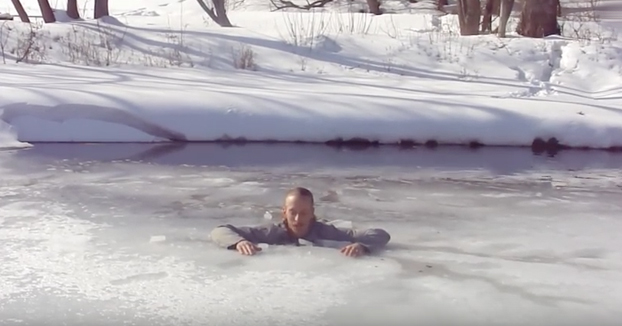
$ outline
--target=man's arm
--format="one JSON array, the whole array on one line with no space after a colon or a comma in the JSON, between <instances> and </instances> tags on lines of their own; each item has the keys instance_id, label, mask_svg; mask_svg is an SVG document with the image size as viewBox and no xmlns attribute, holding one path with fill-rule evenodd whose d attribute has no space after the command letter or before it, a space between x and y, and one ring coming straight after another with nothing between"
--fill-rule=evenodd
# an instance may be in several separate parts
<instances>
[{"instance_id":1,"label":"man's arm","mask_svg":"<svg viewBox=\"0 0 622 326\"><path fill-rule=\"evenodd\" d=\"M235 249L235 245L241 241L245 240L255 244L261 243L276 244L279 238L279 233L276 225L260 226L254 227L246 226L238 227L228 224L224 225L221 225L212 230L210 234L212 241L216 243L218 246L229 249Z\"/></svg>"},{"instance_id":2,"label":"man's arm","mask_svg":"<svg viewBox=\"0 0 622 326\"><path fill-rule=\"evenodd\" d=\"M333 225L324 224L321 237L326 240L349 242L354 243L358 243L364 246L369 251L374 251L385 247L391 238L389 233L382 229L377 228L373 228L360 230L352 228L337 227Z\"/></svg>"}]
</instances>

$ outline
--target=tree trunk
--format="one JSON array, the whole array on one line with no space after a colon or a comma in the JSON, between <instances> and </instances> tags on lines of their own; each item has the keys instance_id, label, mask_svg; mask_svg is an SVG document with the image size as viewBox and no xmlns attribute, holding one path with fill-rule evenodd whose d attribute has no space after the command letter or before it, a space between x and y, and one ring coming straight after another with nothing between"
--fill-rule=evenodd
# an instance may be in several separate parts
<instances>
[{"instance_id":1,"label":"tree trunk","mask_svg":"<svg viewBox=\"0 0 622 326\"><path fill-rule=\"evenodd\" d=\"M442 11L443 11L444 7L444 6L448 5L448 0L437 0L437 10Z\"/></svg>"},{"instance_id":2,"label":"tree trunk","mask_svg":"<svg viewBox=\"0 0 622 326\"><path fill-rule=\"evenodd\" d=\"M94 18L97 19L107 16L109 16L109 11L108 0L95 0L94 7Z\"/></svg>"},{"instance_id":3,"label":"tree trunk","mask_svg":"<svg viewBox=\"0 0 622 326\"><path fill-rule=\"evenodd\" d=\"M42 15L43 19L45 23L52 23L56 22L55 16L53 11L50 5L48 0L38 0L38 2Z\"/></svg>"},{"instance_id":4,"label":"tree trunk","mask_svg":"<svg viewBox=\"0 0 622 326\"><path fill-rule=\"evenodd\" d=\"M501 39L506 37L507 24L511 14L515 0L501 0L500 9L500 14L498 31L498 35Z\"/></svg>"},{"instance_id":5,"label":"tree trunk","mask_svg":"<svg viewBox=\"0 0 622 326\"><path fill-rule=\"evenodd\" d=\"M207 13L209 17L221 27L233 27L233 26L228 17L226 11L225 4L225 0L212 0L213 8L211 8L206 4L204 0L197 0L202 9Z\"/></svg>"},{"instance_id":6,"label":"tree trunk","mask_svg":"<svg viewBox=\"0 0 622 326\"><path fill-rule=\"evenodd\" d=\"M12 0L12 2L19 16L21 21L25 23L30 23L29 17L27 13L23 7L20 1L21 0Z\"/></svg>"},{"instance_id":7,"label":"tree trunk","mask_svg":"<svg viewBox=\"0 0 622 326\"><path fill-rule=\"evenodd\" d=\"M518 34L526 37L537 38L542 38L551 35L560 34L560 28L557 21L557 16L558 0L525 0L519 23L517 29Z\"/></svg>"},{"instance_id":8,"label":"tree trunk","mask_svg":"<svg viewBox=\"0 0 622 326\"><path fill-rule=\"evenodd\" d=\"M367 4L370 12L371 13L375 15L382 15L382 11L380 8L381 4L380 1L376 0L367 0Z\"/></svg>"},{"instance_id":9,"label":"tree trunk","mask_svg":"<svg viewBox=\"0 0 622 326\"><path fill-rule=\"evenodd\" d=\"M67 14L70 18L75 19L79 19L80 17L80 15L78 9L77 0L67 0Z\"/></svg>"},{"instance_id":10,"label":"tree trunk","mask_svg":"<svg viewBox=\"0 0 622 326\"><path fill-rule=\"evenodd\" d=\"M226 5L225 0L212 0L216 14L219 20L219 25L223 27L233 27L232 23L230 21L226 12Z\"/></svg>"},{"instance_id":11,"label":"tree trunk","mask_svg":"<svg viewBox=\"0 0 622 326\"><path fill-rule=\"evenodd\" d=\"M481 15L481 6L479 0L458 0L458 10L460 29L460 34L464 36L467 35L479 35L479 26Z\"/></svg>"},{"instance_id":12,"label":"tree trunk","mask_svg":"<svg viewBox=\"0 0 622 326\"><path fill-rule=\"evenodd\" d=\"M495 15L499 16L500 0L486 0L485 9L482 20L481 31L482 33L491 32L492 30L492 16Z\"/></svg>"}]
</instances>

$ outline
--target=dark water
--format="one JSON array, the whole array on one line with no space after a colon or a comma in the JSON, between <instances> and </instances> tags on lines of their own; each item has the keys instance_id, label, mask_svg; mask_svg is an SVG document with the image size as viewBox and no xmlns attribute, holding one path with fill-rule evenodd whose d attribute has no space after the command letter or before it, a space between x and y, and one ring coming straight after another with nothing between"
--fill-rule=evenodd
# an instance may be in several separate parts
<instances>
[{"instance_id":1,"label":"dark water","mask_svg":"<svg viewBox=\"0 0 622 326\"><path fill-rule=\"evenodd\" d=\"M118 161L141 162L162 165L216 166L233 168L258 167L292 168L297 170L330 169L369 169L386 168L413 171L419 169L433 169L451 171L483 169L495 174L505 175L540 170L570 171L588 169L622 169L622 153L615 153L600 151L563 151L553 156L545 154L534 154L530 149L514 148L483 148L477 149L457 148L430 149L426 148L404 149L390 147L372 148L361 150L328 147L324 145L258 145L180 144L36 144L33 148L3 153L10 154L15 159L32 162L51 163L58 160L111 162Z\"/></svg>"}]
</instances>

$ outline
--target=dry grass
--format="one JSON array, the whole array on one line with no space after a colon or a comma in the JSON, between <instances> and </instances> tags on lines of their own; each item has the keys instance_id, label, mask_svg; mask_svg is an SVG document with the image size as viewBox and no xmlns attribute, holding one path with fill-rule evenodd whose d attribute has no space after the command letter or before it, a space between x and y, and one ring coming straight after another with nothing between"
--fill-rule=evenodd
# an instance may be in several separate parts
<instances>
[{"instance_id":1,"label":"dry grass","mask_svg":"<svg viewBox=\"0 0 622 326\"><path fill-rule=\"evenodd\" d=\"M11 26L7 24L9 22L5 21L0 25L0 56L1 54L3 64L6 64L6 50L8 43L9 38L13 30Z\"/></svg>"},{"instance_id":2,"label":"dry grass","mask_svg":"<svg viewBox=\"0 0 622 326\"><path fill-rule=\"evenodd\" d=\"M92 66L110 66L119 63L121 48L125 35L126 31L120 33L108 26L97 21L95 27L74 24L71 29L64 36L53 38L56 43L61 45L61 50L70 63Z\"/></svg>"},{"instance_id":3,"label":"dry grass","mask_svg":"<svg viewBox=\"0 0 622 326\"><path fill-rule=\"evenodd\" d=\"M18 33L16 45L8 51L16 58L16 63L27 63L34 64L46 62L49 46L47 41L49 32L43 31L43 23L28 23L29 29L25 31L21 30Z\"/></svg>"},{"instance_id":4,"label":"dry grass","mask_svg":"<svg viewBox=\"0 0 622 326\"><path fill-rule=\"evenodd\" d=\"M617 32L604 28L600 23L599 8L601 4L601 0L576 0L563 2L565 14L561 17L560 22L562 33L565 36L582 41L606 43L611 41L617 39Z\"/></svg>"},{"instance_id":5,"label":"dry grass","mask_svg":"<svg viewBox=\"0 0 622 326\"><path fill-rule=\"evenodd\" d=\"M241 44L237 50L235 49L232 50L233 66L237 69L250 70L254 71L258 68L255 61L256 57L256 54L250 46L243 44Z\"/></svg>"}]
</instances>

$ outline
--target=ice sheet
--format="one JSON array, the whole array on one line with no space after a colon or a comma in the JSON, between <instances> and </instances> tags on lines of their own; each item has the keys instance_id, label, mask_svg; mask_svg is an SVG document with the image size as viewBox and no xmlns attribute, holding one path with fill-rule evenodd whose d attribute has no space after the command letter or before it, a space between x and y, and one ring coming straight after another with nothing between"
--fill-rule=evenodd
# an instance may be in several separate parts
<instances>
[{"instance_id":1,"label":"ice sheet","mask_svg":"<svg viewBox=\"0 0 622 326\"><path fill-rule=\"evenodd\" d=\"M360 325L395 324L407 320L417 323L500 325L595 323L601 325L616 325L622 300L622 253L619 184L607 182L560 188L533 175L555 175L556 181L569 183L578 173L550 167L515 173L512 182L501 182L464 171L461 178L440 178L414 167L384 175L381 167L350 170L288 172L276 167L238 167L141 163L135 160L113 161L62 159L46 156L24 156L0 152L0 270L0 319L4 325L32 325L51 320L100 324L125 321L137 325L188 324L228 324L327 325L349 323ZM215 247L208 239L209 230L220 223L249 224L266 223L265 211L277 212L283 191L296 184L307 185L318 195L318 215L353 223L356 227L377 226L387 229L394 236L389 249L378 256L355 260L346 258L333 249L269 247L258 257L245 257ZM619 171L586 168L580 175L606 179ZM460 170L439 168L439 173L460 174ZM163 241L150 242L153 236L165 236Z\"/></svg>"}]
</instances>

